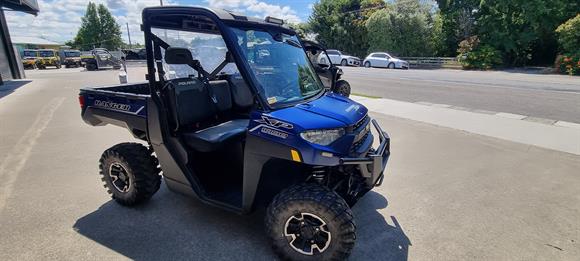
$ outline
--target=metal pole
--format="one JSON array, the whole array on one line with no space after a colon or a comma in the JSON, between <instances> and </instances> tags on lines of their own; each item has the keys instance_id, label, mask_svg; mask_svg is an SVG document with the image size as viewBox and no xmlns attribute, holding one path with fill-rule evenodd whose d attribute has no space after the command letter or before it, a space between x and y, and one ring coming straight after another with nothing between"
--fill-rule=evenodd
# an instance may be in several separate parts
<instances>
[{"instance_id":1,"label":"metal pole","mask_svg":"<svg viewBox=\"0 0 580 261\"><path fill-rule=\"evenodd\" d=\"M127 22L126 25L127 29L129 44L129 49L131 49L132 45L131 40L129 26Z\"/></svg>"},{"instance_id":2,"label":"metal pole","mask_svg":"<svg viewBox=\"0 0 580 261\"><path fill-rule=\"evenodd\" d=\"M163 0L160 0L160 5L163 6Z\"/></svg>"}]
</instances>

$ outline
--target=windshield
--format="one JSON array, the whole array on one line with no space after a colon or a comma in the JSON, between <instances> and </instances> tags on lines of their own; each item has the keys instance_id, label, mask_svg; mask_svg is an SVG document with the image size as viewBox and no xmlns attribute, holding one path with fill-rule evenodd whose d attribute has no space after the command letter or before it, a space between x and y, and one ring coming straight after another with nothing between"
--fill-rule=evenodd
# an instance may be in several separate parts
<instances>
[{"instance_id":1,"label":"windshield","mask_svg":"<svg viewBox=\"0 0 580 261\"><path fill-rule=\"evenodd\" d=\"M54 51L40 51L39 54L40 57L51 57L55 56L54 53Z\"/></svg>"},{"instance_id":2,"label":"windshield","mask_svg":"<svg viewBox=\"0 0 580 261\"><path fill-rule=\"evenodd\" d=\"M35 57L37 56L37 52L35 51L24 51L23 53L23 57Z\"/></svg>"},{"instance_id":3,"label":"windshield","mask_svg":"<svg viewBox=\"0 0 580 261\"><path fill-rule=\"evenodd\" d=\"M66 52L64 53L66 57L80 57L81 53L77 51L73 51L71 52Z\"/></svg>"},{"instance_id":4,"label":"windshield","mask_svg":"<svg viewBox=\"0 0 580 261\"><path fill-rule=\"evenodd\" d=\"M292 36L285 34L260 31L255 30L233 29L238 38L237 42L242 50L242 54L246 59L259 84L260 92L270 105L279 105L301 101L309 98L319 93L323 90L323 86L311 65L296 36Z\"/></svg>"}]
</instances>

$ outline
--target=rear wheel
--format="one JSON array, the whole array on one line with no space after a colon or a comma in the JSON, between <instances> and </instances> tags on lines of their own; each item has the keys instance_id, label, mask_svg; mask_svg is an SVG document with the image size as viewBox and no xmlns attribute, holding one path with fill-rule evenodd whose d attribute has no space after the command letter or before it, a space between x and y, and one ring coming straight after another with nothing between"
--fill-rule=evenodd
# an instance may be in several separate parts
<instances>
[{"instance_id":1,"label":"rear wheel","mask_svg":"<svg viewBox=\"0 0 580 261\"><path fill-rule=\"evenodd\" d=\"M300 184L289 188L278 194L269 206L266 215L266 226L267 234L272 241L274 250L282 259L297 260L344 260L349 256L354 245L356 238L352 212L345 201L333 191L317 184Z\"/></svg>"},{"instance_id":2,"label":"rear wheel","mask_svg":"<svg viewBox=\"0 0 580 261\"><path fill-rule=\"evenodd\" d=\"M364 63L364 65L366 68L370 68L371 66L370 61L369 63L368 61Z\"/></svg>"},{"instance_id":3,"label":"rear wheel","mask_svg":"<svg viewBox=\"0 0 580 261\"><path fill-rule=\"evenodd\" d=\"M105 183L105 187L114 200L123 205L132 206L150 199L153 195L159 189L161 181L160 171L157 160L149 149L142 145L137 143L121 143L110 148L103 153L99 163L101 178Z\"/></svg>"}]
</instances>

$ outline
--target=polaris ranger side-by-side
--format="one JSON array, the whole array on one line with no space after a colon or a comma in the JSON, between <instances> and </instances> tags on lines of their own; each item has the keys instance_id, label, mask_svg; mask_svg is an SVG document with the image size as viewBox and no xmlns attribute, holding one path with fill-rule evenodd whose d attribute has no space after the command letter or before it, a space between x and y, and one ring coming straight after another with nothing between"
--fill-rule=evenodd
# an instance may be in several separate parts
<instances>
[{"instance_id":1,"label":"polaris ranger side-by-side","mask_svg":"<svg viewBox=\"0 0 580 261\"><path fill-rule=\"evenodd\" d=\"M110 53L107 49L103 48L96 48L92 50L87 54L81 55L81 62L84 64L87 71L93 71L105 69L120 69L122 66L121 60L116 57Z\"/></svg>"},{"instance_id":2,"label":"polaris ranger side-by-side","mask_svg":"<svg viewBox=\"0 0 580 261\"><path fill-rule=\"evenodd\" d=\"M162 177L170 190L193 196L208 204L239 213L246 213L266 205L265 227L275 252L284 259L301 260L327 260L344 259L350 254L355 242L355 226L350 208L366 193L382 183L384 170L389 156L390 138L368 114L364 106L325 89L295 32L284 26L282 20L268 17L264 20L223 11L196 7L152 7L143 9L143 28L147 57L147 82L106 87L81 89L79 98L84 122L94 126L111 124L127 128L134 136L148 144L124 143L116 145L105 151L99 162L100 174L114 200L123 205L134 205L148 200L159 188ZM373 145L374 135L378 135L379 144Z\"/></svg>"}]
</instances>

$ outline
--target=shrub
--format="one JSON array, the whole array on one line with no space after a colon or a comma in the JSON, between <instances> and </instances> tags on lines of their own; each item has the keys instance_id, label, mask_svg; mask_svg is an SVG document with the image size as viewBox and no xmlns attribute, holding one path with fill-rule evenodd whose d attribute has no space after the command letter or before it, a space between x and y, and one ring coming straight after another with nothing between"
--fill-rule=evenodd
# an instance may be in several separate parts
<instances>
[{"instance_id":1,"label":"shrub","mask_svg":"<svg viewBox=\"0 0 580 261\"><path fill-rule=\"evenodd\" d=\"M500 52L491 46L485 44L481 44L477 36L472 36L460 42L458 50L459 54L458 59L464 69L477 69L488 70L502 64L502 61Z\"/></svg>"},{"instance_id":2,"label":"shrub","mask_svg":"<svg viewBox=\"0 0 580 261\"><path fill-rule=\"evenodd\" d=\"M564 74L573 75L580 75L580 54L576 54L574 55L565 55L561 56L559 63L559 71Z\"/></svg>"},{"instance_id":3,"label":"shrub","mask_svg":"<svg viewBox=\"0 0 580 261\"><path fill-rule=\"evenodd\" d=\"M573 18L570 19L564 23L559 26L555 31L558 36L558 41L560 48L564 54L580 54L580 13Z\"/></svg>"}]
</instances>

